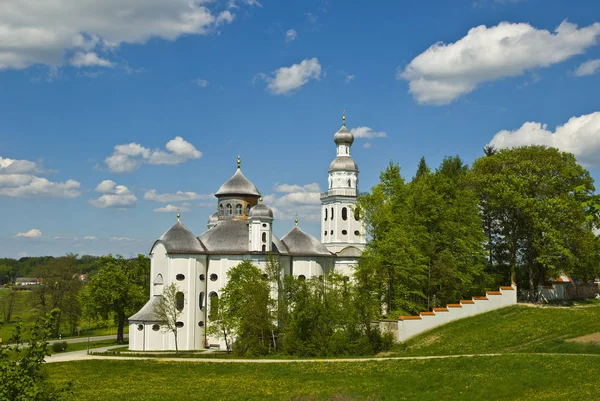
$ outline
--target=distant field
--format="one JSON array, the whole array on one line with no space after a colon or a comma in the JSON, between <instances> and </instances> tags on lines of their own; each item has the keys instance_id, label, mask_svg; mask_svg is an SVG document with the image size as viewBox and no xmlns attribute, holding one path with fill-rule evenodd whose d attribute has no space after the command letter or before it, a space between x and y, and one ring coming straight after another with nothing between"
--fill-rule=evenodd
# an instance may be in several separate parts
<instances>
[{"instance_id":1,"label":"distant field","mask_svg":"<svg viewBox=\"0 0 600 401\"><path fill-rule=\"evenodd\" d=\"M146 361L87 361L48 365L51 379L58 384L73 379L75 400L229 400L327 400L411 400L586 400L597 399L600 373L600 357L511 354L498 357L465 357L448 359L344 363L234 364L218 364Z\"/></svg>"}]
</instances>

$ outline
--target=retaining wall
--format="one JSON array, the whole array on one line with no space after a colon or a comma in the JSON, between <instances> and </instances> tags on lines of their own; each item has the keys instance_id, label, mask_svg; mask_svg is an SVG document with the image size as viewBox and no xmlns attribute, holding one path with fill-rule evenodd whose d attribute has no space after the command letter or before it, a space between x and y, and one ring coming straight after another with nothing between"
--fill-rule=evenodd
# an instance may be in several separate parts
<instances>
[{"instance_id":1,"label":"retaining wall","mask_svg":"<svg viewBox=\"0 0 600 401\"><path fill-rule=\"evenodd\" d=\"M449 304L445 307L441 308L435 308L430 312L422 312L417 316L402 316L398 319L397 340L402 342L417 335L440 325L453 321L513 305L517 304L517 295L516 286L503 286L497 291L487 291L486 296L474 297L469 300L463 300L456 304Z\"/></svg>"}]
</instances>

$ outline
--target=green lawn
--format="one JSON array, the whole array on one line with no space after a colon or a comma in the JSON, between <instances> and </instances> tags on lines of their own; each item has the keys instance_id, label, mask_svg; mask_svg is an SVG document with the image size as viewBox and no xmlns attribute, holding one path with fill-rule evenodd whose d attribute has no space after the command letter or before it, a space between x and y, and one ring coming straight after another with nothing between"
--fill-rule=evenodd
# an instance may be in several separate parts
<instances>
[{"instance_id":1,"label":"green lawn","mask_svg":"<svg viewBox=\"0 0 600 401\"><path fill-rule=\"evenodd\" d=\"M229 364L144 361L86 361L48 365L51 379L58 384L74 379L74 400L189 400L319 400L323 399L352 400L584 400L597 398L600 373L600 357L511 354L498 357L465 357L448 359L349 363Z\"/></svg>"},{"instance_id":2,"label":"green lawn","mask_svg":"<svg viewBox=\"0 0 600 401\"><path fill-rule=\"evenodd\" d=\"M420 355L442 355L520 352L581 353L593 353L600 354L600 346L564 341L569 339L600 332L600 303L591 303L586 305L567 307L544 306L540 307L517 305L451 323L432 330L397 346L393 355L403 356Z\"/></svg>"}]
</instances>

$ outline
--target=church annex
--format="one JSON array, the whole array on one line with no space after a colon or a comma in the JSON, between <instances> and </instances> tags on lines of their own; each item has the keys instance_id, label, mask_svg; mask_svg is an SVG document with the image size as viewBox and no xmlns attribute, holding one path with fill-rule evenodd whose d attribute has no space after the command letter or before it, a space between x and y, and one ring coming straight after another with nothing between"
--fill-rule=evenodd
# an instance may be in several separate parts
<instances>
[{"instance_id":1,"label":"church annex","mask_svg":"<svg viewBox=\"0 0 600 401\"><path fill-rule=\"evenodd\" d=\"M211 304L220 296L221 290L227 283L227 271L247 259L261 269L265 269L269 253L279 261L283 274L306 278L322 275L334 271L349 277L366 243L364 224L354 212L358 191L358 167L349 153L355 137L347 128L343 117L343 126L334 136L336 156L329 166L327 192L321 193L321 240L317 239L301 230L296 219L296 225L280 239L273 234L274 219L272 210L262 202L261 194L252 182L243 175L239 157L236 172L214 193L217 200L216 211L208 220L207 231L197 236L186 228L178 215L177 222L154 243L151 249L150 300L135 314L129 318L129 349L134 350L175 350L174 336L162 330L154 312L154 306L165 287L175 282L180 292L178 307L182 312L178 327L178 350L197 350L212 346L224 347L222 340L208 336L204 330L210 319Z\"/></svg>"}]
</instances>

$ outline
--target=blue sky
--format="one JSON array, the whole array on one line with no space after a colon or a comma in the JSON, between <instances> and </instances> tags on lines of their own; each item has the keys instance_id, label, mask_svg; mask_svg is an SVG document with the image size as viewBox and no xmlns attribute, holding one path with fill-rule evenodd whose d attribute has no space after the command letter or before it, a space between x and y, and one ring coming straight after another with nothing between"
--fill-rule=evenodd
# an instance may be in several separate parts
<instances>
[{"instance_id":1,"label":"blue sky","mask_svg":"<svg viewBox=\"0 0 600 401\"><path fill-rule=\"evenodd\" d=\"M221 0L208 1L166 0L60 0L55 2L9 0L0 5L0 257L74 253L135 255L148 252L154 240L175 222L176 208L181 209L183 223L199 236L217 203L211 195L235 172L237 154L242 156L242 170L276 211L275 233L281 237L292 228L297 214L302 228L318 237L318 192L325 188L328 165L335 155L333 135L341 125L341 110L346 109L348 126L357 136L351 152L360 169L360 190L365 191L377 183L380 171L392 160L399 163L405 176L411 178L421 155L435 168L445 156L458 154L470 164L489 142L501 148L537 142L571 152L597 177L600 160L600 109L597 96L600 85L600 4L596 1L521 0L417 1L329 1Z\"/></svg>"}]
</instances>

